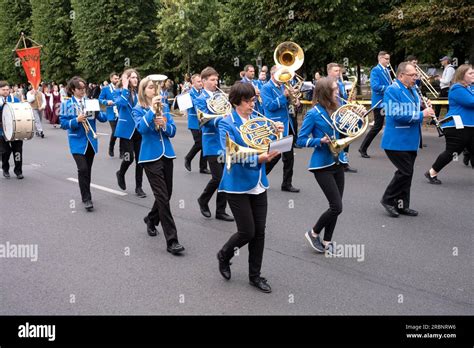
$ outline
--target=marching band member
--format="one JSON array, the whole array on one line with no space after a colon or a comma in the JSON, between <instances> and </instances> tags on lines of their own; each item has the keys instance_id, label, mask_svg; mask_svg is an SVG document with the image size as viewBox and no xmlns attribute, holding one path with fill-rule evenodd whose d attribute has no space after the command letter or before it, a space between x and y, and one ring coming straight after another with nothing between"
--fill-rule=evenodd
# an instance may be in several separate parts
<instances>
[{"instance_id":1,"label":"marching band member","mask_svg":"<svg viewBox=\"0 0 474 348\"><path fill-rule=\"evenodd\" d=\"M144 220L147 225L147 231L150 236L156 236L157 232L155 227L161 222L167 243L167 251L175 255L185 250L183 246L179 245L176 226L171 211L170 204L173 182L173 160L176 156L170 140L176 133L176 127L171 113L167 112L162 108L166 115L155 115L154 106L159 103L164 104L163 95L156 96L156 86L154 82L146 76L140 83L138 90L138 102L132 112L134 118L137 123L137 128L142 136L141 147L138 161L144 168L155 198L154 206Z\"/></svg>"},{"instance_id":2,"label":"marching band member","mask_svg":"<svg viewBox=\"0 0 474 348\"><path fill-rule=\"evenodd\" d=\"M275 80L274 75L278 67L274 65L271 69L271 79L262 87L261 94L265 116L274 121L278 121L283 123L285 127L284 136L288 136L291 128L291 134L295 134L289 114L289 104L287 98L290 94L284 85ZM294 159L293 145L291 150L275 157L273 160L266 165L266 174L268 175L281 157L283 162L283 181L281 187L281 191L294 192L299 192L300 190L292 186L292 182Z\"/></svg>"},{"instance_id":3,"label":"marching band member","mask_svg":"<svg viewBox=\"0 0 474 348\"><path fill-rule=\"evenodd\" d=\"M211 213L208 204L213 194L217 191L222 175L224 164L218 160L222 151L219 139L218 124L222 117L217 117L202 126L202 137L203 155L208 161L212 177L205 188L198 200L199 208L204 217L211 218ZM218 74L216 70L211 67L206 67L201 73L201 78L204 88L201 94L195 101L195 109L208 114L212 114L208 108L206 101L217 91L218 78ZM227 202L225 193L221 192L217 192L216 203L216 219L227 221L234 221L234 219L225 212Z\"/></svg>"},{"instance_id":4,"label":"marching band member","mask_svg":"<svg viewBox=\"0 0 474 348\"><path fill-rule=\"evenodd\" d=\"M114 157L114 148L117 138L114 134L116 129L118 116L118 110L115 104L115 96L114 96L117 85L119 81L119 75L114 72L110 74L110 84L103 87L100 94L99 99L100 104L106 106L106 111L107 119L110 125L111 129L111 133L108 153L110 157ZM122 159L122 150L120 152L121 157Z\"/></svg>"},{"instance_id":5,"label":"marching band member","mask_svg":"<svg viewBox=\"0 0 474 348\"><path fill-rule=\"evenodd\" d=\"M70 151L76 163L78 171L78 179L82 200L87 211L93 211L93 206L90 188L91 178L91 173L94 157L98 150L98 141L93 136L96 130L96 119L103 123L107 121L106 116L101 113L96 113L96 118L89 117L85 112L85 103L86 83L81 77L75 76L67 83L68 94L72 96L71 98L66 100L61 104L60 119L61 128L68 130L68 138ZM90 125L91 129L86 133L86 129Z\"/></svg>"},{"instance_id":6,"label":"marching band member","mask_svg":"<svg viewBox=\"0 0 474 348\"><path fill-rule=\"evenodd\" d=\"M244 67L244 75L241 81L241 82L246 83L250 83L255 88L256 96L255 110L263 114L263 107L260 102L261 98L260 93L261 86L263 85L261 81L253 79L255 78L255 69L253 65L249 64Z\"/></svg>"},{"instance_id":7,"label":"marching band member","mask_svg":"<svg viewBox=\"0 0 474 348\"><path fill-rule=\"evenodd\" d=\"M449 110L446 116L452 116L459 115L461 119L463 128L457 128L453 119L441 125L445 134L446 142L446 150L440 154L429 171L424 174L431 184L441 184L441 182L437 177L438 173L448 164L452 161L453 156L459 155L466 147L470 155L471 163L474 163L474 84L474 70L470 64L462 64L456 71L452 86L449 92Z\"/></svg>"},{"instance_id":8,"label":"marching band member","mask_svg":"<svg viewBox=\"0 0 474 348\"><path fill-rule=\"evenodd\" d=\"M44 134L42 126L42 116L46 106L46 100L44 95L39 89L37 90L30 84L30 89L27 93L27 102L29 102L32 108L34 117L34 121L36 130L36 135L44 139Z\"/></svg>"},{"instance_id":9,"label":"marching band member","mask_svg":"<svg viewBox=\"0 0 474 348\"><path fill-rule=\"evenodd\" d=\"M118 109L119 117L114 135L120 139L120 146L123 151L123 160L119 169L116 173L118 185L122 190L126 190L125 174L128 169L135 159L136 164L135 175L135 181L136 185L135 192L138 197L147 197L142 188L143 172L143 168L138 162L141 140L141 134L136 130L136 126L132 116L132 110L138 101L137 92L139 80L138 72L134 69L128 69L123 72L118 88L115 92L115 103Z\"/></svg>"},{"instance_id":10,"label":"marching band member","mask_svg":"<svg viewBox=\"0 0 474 348\"><path fill-rule=\"evenodd\" d=\"M383 102L386 119L386 126L382 137L381 148L385 150L387 156L397 169L393 178L384 192L381 203L391 217L397 217L401 214L411 216L417 216L418 212L410 208L410 191L415 161L421 138L421 126L424 116L434 116L434 111L429 105L421 112L421 102L414 86L417 78L417 72L415 66L407 62L399 63L397 71L397 79L385 91Z\"/></svg>"},{"instance_id":11,"label":"marching band member","mask_svg":"<svg viewBox=\"0 0 474 348\"><path fill-rule=\"evenodd\" d=\"M207 168L207 160L203 157L202 146L202 132L201 132L195 108L192 107L187 110L188 124L188 128L191 132L193 137L194 143L192 147L188 153L185 157L185 168L189 171L191 171L191 162L197 153L200 152L200 156L199 163L200 173L206 174L210 174L210 172ZM199 74L194 74L191 78L192 86L189 92L194 106L196 101L201 93L202 87L202 83L201 78Z\"/></svg>"},{"instance_id":12,"label":"marching band member","mask_svg":"<svg viewBox=\"0 0 474 348\"><path fill-rule=\"evenodd\" d=\"M302 147L313 147L314 151L310 160L308 170L313 173L318 184L329 202L329 209L324 212L310 231L306 232L305 236L312 248L321 253L326 252L332 255L334 251L331 241L338 217L342 212L342 200L344 188L344 170L343 165L346 161L345 153L340 151L337 163L327 144L330 142L328 135L336 139L341 138L339 133L334 127L330 116L339 108L339 89L336 81L331 78L321 78L315 86L313 98L313 108L309 110L304 119L298 136L297 144ZM320 234L324 228L324 237L321 242Z\"/></svg>"},{"instance_id":13,"label":"marching band member","mask_svg":"<svg viewBox=\"0 0 474 348\"><path fill-rule=\"evenodd\" d=\"M8 179L10 178L9 170L10 166L9 161L11 154L13 154L14 164L14 172L18 179L23 179L24 177L22 173L22 153L23 141L21 140L6 141L3 135L2 114L5 103L18 103L21 101L10 93L10 87L7 81L0 81L0 151L2 158L2 162L3 176Z\"/></svg>"},{"instance_id":14,"label":"marching band member","mask_svg":"<svg viewBox=\"0 0 474 348\"><path fill-rule=\"evenodd\" d=\"M328 77L333 78L336 82L338 86L339 93L338 104L341 106L345 104L348 99L347 90L346 92L345 86L342 80L342 74L340 65L336 63L329 63L327 66L327 71ZM343 149L347 158L347 164L344 164L344 171L351 173L357 173L357 169L350 167L348 160L348 156L349 146ZM340 133L340 137L343 138L346 136Z\"/></svg>"},{"instance_id":15,"label":"marching band member","mask_svg":"<svg viewBox=\"0 0 474 348\"><path fill-rule=\"evenodd\" d=\"M268 182L264 165L278 155L277 151L271 152L239 159L233 164L230 173L225 169L219 188L219 192L225 192L231 209L236 221L238 231L227 241L217 255L220 273L227 280L231 279L230 261L236 249L248 244L249 254L249 280L251 285L266 293L271 293L271 288L266 279L260 276L263 257L267 211L267 194ZM229 98L234 108L231 115L226 117L219 122L219 130L221 147L225 149L226 134L239 145L245 147L247 146L240 135L239 127L252 117L256 96L255 90L247 83L236 82L231 88ZM283 124L279 124L281 132L284 128Z\"/></svg>"},{"instance_id":16,"label":"marching band member","mask_svg":"<svg viewBox=\"0 0 474 348\"><path fill-rule=\"evenodd\" d=\"M372 107L374 107L383 97L386 90L392 83L392 79L390 75L390 70L387 68L390 62L390 55L384 51L380 51L378 55L378 65L371 70L370 77ZM374 124L363 140L359 149L360 154L364 158L371 158L367 153L367 150L373 140L383 127L384 123L384 119L383 110L381 106L374 108L373 112L374 118Z\"/></svg>"}]
</instances>

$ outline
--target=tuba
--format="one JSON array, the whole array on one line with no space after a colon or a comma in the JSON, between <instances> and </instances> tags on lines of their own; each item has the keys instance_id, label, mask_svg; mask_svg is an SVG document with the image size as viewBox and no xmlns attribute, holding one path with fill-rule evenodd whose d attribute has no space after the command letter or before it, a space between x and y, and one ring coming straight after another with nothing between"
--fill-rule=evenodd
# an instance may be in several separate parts
<instances>
[{"instance_id":1,"label":"tuba","mask_svg":"<svg viewBox=\"0 0 474 348\"><path fill-rule=\"evenodd\" d=\"M239 131L242 138L248 147L241 146L236 143L226 134L225 160L227 171L230 171L232 164L236 158L243 158L255 154L259 155L268 151L271 142L282 138L282 133L279 131L276 123L270 119L262 116L260 117L251 118L244 123L244 124L240 126Z\"/></svg>"},{"instance_id":2,"label":"tuba","mask_svg":"<svg viewBox=\"0 0 474 348\"><path fill-rule=\"evenodd\" d=\"M167 76L162 74L152 74L154 75L149 75L148 77L155 85L155 96L160 96L161 94L161 83L166 80L167 80ZM163 114L163 107L161 102L159 102L152 106L152 107L156 117L163 117L166 122L166 118ZM158 132L158 126L155 126L155 127Z\"/></svg>"},{"instance_id":3,"label":"tuba","mask_svg":"<svg viewBox=\"0 0 474 348\"><path fill-rule=\"evenodd\" d=\"M301 89L305 80L295 72L303 65L304 59L304 52L298 44L290 41L286 41L278 45L274 52L274 61L278 68L274 73L274 77L278 82L283 83L288 90L291 104L295 105L297 100L301 97ZM297 81L296 86L291 86L289 82L296 77Z\"/></svg>"},{"instance_id":4,"label":"tuba","mask_svg":"<svg viewBox=\"0 0 474 348\"><path fill-rule=\"evenodd\" d=\"M336 159L338 159L339 153L342 151L354 141L365 133L369 125L368 115L372 110L373 108L363 113L361 111L361 106L358 104L345 104L337 109L331 116L332 123L336 131L346 136L344 139L332 139L326 134L327 137L332 140L328 144L330 150Z\"/></svg>"},{"instance_id":5,"label":"tuba","mask_svg":"<svg viewBox=\"0 0 474 348\"><path fill-rule=\"evenodd\" d=\"M203 112L199 110L197 112L197 117L199 122L201 126L210 121L218 117L223 117L231 113L232 109L232 106L225 93L218 87L216 87L219 93L214 93L213 96L206 101L207 107L213 114L208 114Z\"/></svg>"}]
</instances>

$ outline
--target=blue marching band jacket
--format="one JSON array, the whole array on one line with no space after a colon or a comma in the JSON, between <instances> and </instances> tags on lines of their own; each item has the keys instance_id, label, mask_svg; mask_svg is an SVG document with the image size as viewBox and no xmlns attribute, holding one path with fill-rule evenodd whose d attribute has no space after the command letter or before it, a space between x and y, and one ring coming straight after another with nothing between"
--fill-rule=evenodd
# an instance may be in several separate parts
<instances>
[{"instance_id":1,"label":"blue marching band jacket","mask_svg":"<svg viewBox=\"0 0 474 348\"><path fill-rule=\"evenodd\" d=\"M60 120L61 128L68 130L68 140L71 154L86 154L88 143L90 143L95 153L98 153L98 143L97 139L93 138L91 130L86 134L85 130L83 125L77 122L78 115L83 112L79 102L74 96L69 99L63 101L61 105L60 115ZM88 120L91 127L96 133L96 118L89 116ZM106 122L107 120L106 116L102 113L97 113L97 119L101 122ZM84 107L86 98L82 98L82 104Z\"/></svg>"},{"instance_id":2,"label":"blue marching band jacket","mask_svg":"<svg viewBox=\"0 0 474 348\"><path fill-rule=\"evenodd\" d=\"M390 74L389 68L385 68L380 64L379 64L373 68L370 73L371 98L372 106L373 107L381 100L383 99L384 93L388 87L392 84L392 80Z\"/></svg>"},{"instance_id":3,"label":"blue marching band jacket","mask_svg":"<svg viewBox=\"0 0 474 348\"><path fill-rule=\"evenodd\" d=\"M293 129L293 125L291 121L289 116L288 101L284 93L284 85L278 86L270 79L266 84L264 84L261 90L261 95L263 103L263 107L265 116L273 121L278 122L282 122L285 128L283 136L288 136L290 127Z\"/></svg>"},{"instance_id":4,"label":"blue marching band jacket","mask_svg":"<svg viewBox=\"0 0 474 348\"><path fill-rule=\"evenodd\" d=\"M309 162L308 170L315 170L328 167L336 163L335 159L327 144L321 143L321 139L326 135L335 139L340 139L340 134L335 128L327 111L321 105L317 104L311 109L306 114L301 128L298 134L297 144L302 147L306 147L315 148ZM348 163L345 151L341 151L338 158L340 162L344 164Z\"/></svg>"},{"instance_id":5,"label":"blue marching band jacket","mask_svg":"<svg viewBox=\"0 0 474 348\"><path fill-rule=\"evenodd\" d=\"M459 83L456 83L451 86L448 97L449 103L449 110L446 116L460 115L464 127L474 127L474 85L467 86L467 87ZM449 121L447 121L441 125L442 128L455 127L454 119Z\"/></svg>"},{"instance_id":6,"label":"blue marching band jacket","mask_svg":"<svg viewBox=\"0 0 474 348\"><path fill-rule=\"evenodd\" d=\"M399 80L395 80L393 84L386 89L383 101L383 107L385 111L385 118L386 122L381 143L381 148L386 150L405 151L417 151L419 147L421 138L421 127L423 120L423 113L421 109L420 99L416 91L415 87L408 88L403 85Z\"/></svg>"},{"instance_id":7,"label":"blue marching band jacket","mask_svg":"<svg viewBox=\"0 0 474 348\"><path fill-rule=\"evenodd\" d=\"M250 83L255 87L253 88L258 88L260 92L263 85L260 80L251 80L244 76L241 81L243 83ZM262 114L264 114L264 111L263 106L259 101L257 97L255 104L255 110ZM263 103L263 98L262 101Z\"/></svg>"},{"instance_id":8,"label":"blue marching band jacket","mask_svg":"<svg viewBox=\"0 0 474 348\"><path fill-rule=\"evenodd\" d=\"M138 100L137 94L135 94L132 101L130 99L130 93L128 89L122 89L124 88L115 90L115 103L118 109L119 117L114 135L117 137L127 139L131 139L135 131L136 127L135 122L132 116L132 111Z\"/></svg>"},{"instance_id":9,"label":"blue marching band jacket","mask_svg":"<svg viewBox=\"0 0 474 348\"><path fill-rule=\"evenodd\" d=\"M137 125L137 128L142 137L139 158L139 163L152 162L156 161L162 158L163 156L169 158L176 158L176 156L172 145L170 139L174 137L176 133L176 126L172 116L169 110L169 104L165 103L163 110L163 114L167 119L165 128L156 129L154 121L155 117L155 113L149 108L145 108L138 104L134 108L132 113Z\"/></svg>"},{"instance_id":10,"label":"blue marching band jacket","mask_svg":"<svg viewBox=\"0 0 474 348\"><path fill-rule=\"evenodd\" d=\"M106 110L106 116L108 121L113 121L117 119L118 115L118 110L116 104L115 106L115 87L111 84L110 84L102 89L98 99L100 104L101 104L107 107ZM111 107L108 104L109 101L113 101L114 103Z\"/></svg>"},{"instance_id":11,"label":"blue marching band jacket","mask_svg":"<svg viewBox=\"0 0 474 348\"><path fill-rule=\"evenodd\" d=\"M203 156L219 156L222 152L219 135L218 126L219 122L223 117L217 117L205 123L201 128L202 132L202 148ZM196 98L194 106L197 114L198 109L199 111L209 114L213 113L208 109L206 101L210 98L210 94L205 90L203 89L199 97Z\"/></svg>"},{"instance_id":12,"label":"blue marching band jacket","mask_svg":"<svg viewBox=\"0 0 474 348\"><path fill-rule=\"evenodd\" d=\"M10 95L6 97L4 102L3 103L3 99L1 100L0 101L0 111L3 111L4 103L15 103L19 103L20 101L19 99L11 95ZM3 127L0 127L0 137L4 136L3 135ZM2 122L1 118L2 112L0 112L0 123Z\"/></svg>"},{"instance_id":13,"label":"blue marching band jacket","mask_svg":"<svg viewBox=\"0 0 474 348\"><path fill-rule=\"evenodd\" d=\"M190 129L199 130L200 128L196 110L195 110L194 106L188 109L187 108L188 125L188 129ZM202 93L195 88L193 86L189 92L193 105L195 105L195 101L199 96Z\"/></svg>"},{"instance_id":14,"label":"blue marching band jacket","mask_svg":"<svg viewBox=\"0 0 474 348\"><path fill-rule=\"evenodd\" d=\"M249 191L260 185L267 189L269 186L265 170L265 164L258 164L258 155L256 154L240 159L235 159L238 161L233 164L229 173L225 168L218 190L219 192L236 193L244 193ZM244 147L248 147L242 138L239 129L242 124L242 119L234 109L231 115L224 118L219 122L220 146L225 151L226 134L229 134L229 138L239 145ZM257 117L254 113L250 118Z\"/></svg>"}]
</instances>

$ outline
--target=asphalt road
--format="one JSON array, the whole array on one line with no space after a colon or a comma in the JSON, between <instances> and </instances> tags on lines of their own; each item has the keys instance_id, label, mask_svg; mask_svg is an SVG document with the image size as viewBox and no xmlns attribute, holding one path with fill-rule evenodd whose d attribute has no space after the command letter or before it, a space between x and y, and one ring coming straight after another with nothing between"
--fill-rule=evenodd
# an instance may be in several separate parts
<instances>
[{"instance_id":1,"label":"asphalt road","mask_svg":"<svg viewBox=\"0 0 474 348\"><path fill-rule=\"evenodd\" d=\"M297 148L293 184L302 190L296 194L280 191L282 164L278 164L270 176L269 205L262 276L267 278L273 289L271 294L261 293L248 284L247 248L243 248L233 260L231 281L225 281L218 272L216 253L236 229L235 224L201 217L196 200L210 176L197 173L197 157L193 162L193 173L184 169L183 158L193 141L184 120L177 120L178 132L173 142L176 152L172 208L181 242L187 249L181 258L167 253L162 231L154 238L147 236L143 219L154 201L146 178L144 188L149 197L140 199L134 195L133 166L127 174L128 188L124 195L92 188L95 212L89 214L83 209L77 184L67 179L77 177L76 167L68 148L66 131L45 124L46 139L36 138L24 143L24 180L0 178L0 244L32 244L38 247L38 260L34 262L27 258L0 258L0 315L109 314L154 314L177 315L219 314L280 315L473 315L473 224L474 189L473 170L458 162L451 163L439 177L444 182L441 186L429 185L423 175L444 147L444 139L439 139L434 131L425 131L425 142L429 145L418 153L412 189L412 207L421 213L418 217L389 218L378 202L395 169L379 147L380 135L369 149L370 159L362 159L356 151L358 142L351 146L351 164L360 171L356 174L347 174L343 214L339 217L333 240L342 245L356 245L365 252L357 257L329 258L314 252L305 241L304 234L327 207L327 202L312 175L306 170L311 150ZM92 183L120 192L114 176L121 160L107 156L107 147L110 131L108 124L99 124L100 150L94 162Z\"/></svg>"}]
</instances>

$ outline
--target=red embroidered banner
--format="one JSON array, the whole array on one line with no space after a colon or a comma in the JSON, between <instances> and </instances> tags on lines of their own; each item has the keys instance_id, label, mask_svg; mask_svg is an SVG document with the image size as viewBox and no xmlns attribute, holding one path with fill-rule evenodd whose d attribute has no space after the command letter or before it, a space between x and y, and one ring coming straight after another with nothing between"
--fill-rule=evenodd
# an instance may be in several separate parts
<instances>
[{"instance_id":1,"label":"red embroidered banner","mask_svg":"<svg viewBox=\"0 0 474 348\"><path fill-rule=\"evenodd\" d=\"M23 67L29 81L35 89L38 89L41 81L40 62L40 47L29 47L31 48L17 49L16 48L16 52L21 61Z\"/></svg>"}]
</instances>

